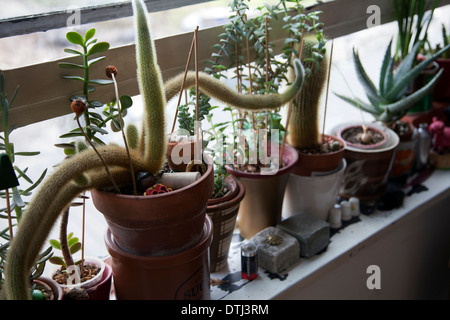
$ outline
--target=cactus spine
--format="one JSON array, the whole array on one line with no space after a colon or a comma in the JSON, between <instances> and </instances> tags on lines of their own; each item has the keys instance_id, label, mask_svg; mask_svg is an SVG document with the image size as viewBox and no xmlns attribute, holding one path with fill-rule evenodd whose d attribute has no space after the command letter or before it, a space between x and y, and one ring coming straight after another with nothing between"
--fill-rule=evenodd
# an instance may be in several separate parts
<instances>
[{"instance_id":1,"label":"cactus spine","mask_svg":"<svg viewBox=\"0 0 450 320\"><path fill-rule=\"evenodd\" d=\"M23 218L9 250L5 272L4 295L9 299L30 299L30 294L28 289L29 273L38 256L39 252L58 217L70 204L73 199L82 192L90 189L108 187L111 183L104 170L99 170L103 165L94 150L90 149L79 153L61 163L58 167L41 185L33 197ZM147 171L151 173L157 173L163 165L166 143L164 110L167 97L172 97L178 92L180 80L174 89L169 84L164 87L159 68L156 61L156 54L147 19L147 11L142 0L133 0L136 32L136 54L139 86L144 102L145 114L141 136L137 138L137 127L130 127L127 133L130 140L130 156L135 172ZM304 71L301 63L297 60L295 64L297 75L296 81L283 94L265 95L238 95L219 81L209 80L202 75L200 85L201 89L231 105L240 108L266 109L278 107L293 98L302 87ZM130 184L129 160L125 148L112 145L97 148L107 165L111 167L111 173L119 185Z\"/></svg>"},{"instance_id":2,"label":"cactus spine","mask_svg":"<svg viewBox=\"0 0 450 320\"><path fill-rule=\"evenodd\" d=\"M328 67L327 56L325 55L323 60L320 62L319 69L314 71L305 81L303 90L298 95L296 99L294 99L289 124L289 133L287 137L287 142L295 148L299 149L311 147L319 145L321 141L321 134L319 128L319 116L320 98L326 83ZM305 37L302 58L312 58L313 48L317 41L312 37ZM304 66L314 70L313 62L306 61Z\"/></svg>"}]
</instances>

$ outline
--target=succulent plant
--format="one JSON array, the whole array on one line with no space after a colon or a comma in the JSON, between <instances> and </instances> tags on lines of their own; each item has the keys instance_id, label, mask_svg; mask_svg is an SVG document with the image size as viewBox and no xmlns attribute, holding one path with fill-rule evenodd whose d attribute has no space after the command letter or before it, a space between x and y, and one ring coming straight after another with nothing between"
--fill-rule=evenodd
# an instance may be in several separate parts
<instances>
[{"instance_id":1,"label":"succulent plant","mask_svg":"<svg viewBox=\"0 0 450 320\"><path fill-rule=\"evenodd\" d=\"M62 162L51 175L44 181L28 207L28 213L24 218L12 243L5 272L6 278L4 289L7 299L29 299L30 295L27 289L29 271L36 260L39 251L58 217L77 195L86 190L111 186L110 177L101 168L103 163L94 149L87 149ZM165 124L165 111L166 101L176 95L179 91L182 75L164 85L157 61L152 38L150 33L146 7L142 0L133 0L136 36L136 53L139 88L144 102L145 114L143 118L143 133L138 137L135 125L127 130L130 146L130 156L135 172L149 172L154 174L159 172L165 160L166 139ZM297 60L293 63L297 72L297 79L283 94L271 94L258 96L238 94L218 80L204 73L199 73L199 86L203 92L238 108L249 109L271 109L279 107L292 99L302 87L304 71L301 61ZM105 145L97 148L105 163L110 167L110 171L118 185L130 184L129 159L125 148L115 145ZM192 87L195 83L195 73L188 73L185 87Z\"/></svg>"},{"instance_id":2,"label":"succulent plant","mask_svg":"<svg viewBox=\"0 0 450 320\"><path fill-rule=\"evenodd\" d=\"M443 70L440 70L425 86L414 92L408 95L408 90L413 80L437 58L443 54L446 50L450 49L450 45L446 46L423 61L414 66L415 59L421 44L420 42L416 43L410 53L401 62L394 71L394 66L395 58L391 56L391 52L392 40L391 40L386 50L380 72L379 88L376 88L374 84L367 74L361 62L358 52L354 48L353 53L353 58L358 78L365 90L369 103L357 98L352 98L338 94L335 94L345 101L373 115L375 119L389 126L404 116L408 110L429 93L441 75Z\"/></svg>"}]
</instances>

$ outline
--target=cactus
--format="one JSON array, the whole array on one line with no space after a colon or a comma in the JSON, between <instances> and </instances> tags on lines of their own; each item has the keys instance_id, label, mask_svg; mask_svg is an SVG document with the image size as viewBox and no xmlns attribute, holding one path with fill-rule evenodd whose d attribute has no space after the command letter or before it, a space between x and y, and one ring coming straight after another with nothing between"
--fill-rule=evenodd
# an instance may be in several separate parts
<instances>
[{"instance_id":1,"label":"cactus","mask_svg":"<svg viewBox=\"0 0 450 320\"><path fill-rule=\"evenodd\" d=\"M338 94L335 94L345 101L373 115L375 119L389 126L390 126L405 115L407 111L428 94L433 88L443 71L441 69L424 87L406 96L408 88L413 80L427 67L437 58L441 56L444 52L450 49L450 45L446 46L415 66L413 66L418 51L421 45L418 41L412 50L399 65L395 71L394 68L395 57L391 56L392 39L386 50L383 62L380 71L380 77L379 88L376 88L374 84L368 76L361 63L358 52L354 49L353 52L353 58L358 77L365 90L369 104L358 98L352 98Z\"/></svg>"},{"instance_id":2,"label":"cactus","mask_svg":"<svg viewBox=\"0 0 450 320\"><path fill-rule=\"evenodd\" d=\"M28 280L29 272L52 227L59 216L81 192L95 188L111 187L111 180L104 170L99 170L104 164L93 149L87 149L62 162L51 175L44 181L30 203L22 222L12 243L5 272L6 280L4 287L6 299L29 299ZM166 140L164 111L167 99L177 94L181 83L177 77L164 86L156 58L156 54L147 19L147 11L142 0L133 0L133 9L135 17L136 41L136 53L139 88L144 102L145 113L140 137L136 137L137 129L133 125L127 132L130 142L130 156L135 172L149 172L155 174L162 168L165 157ZM200 73L199 86L204 92L238 108L265 109L278 107L292 99L299 91L303 83L304 70L299 60L294 63L297 73L297 80L282 94L272 94L259 96L238 94L213 77ZM106 164L111 168L110 172L119 186L130 184L129 159L125 148L115 145L99 146L97 150ZM194 75L188 74L187 86L194 85Z\"/></svg>"},{"instance_id":3,"label":"cactus","mask_svg":"<svg viewBox=\"0 0 450 320\"><path fill-rule=\"evenodd\" d=\"M293 102L289 125L289 133L287 136L287 142L295 148L299 149L311 147L319 145L321 141L321 134L319 130L319 116L320 98L326 83L328 67L327 55L324 55L324 59L319 63L319 68L312 72L305 82L304 87ZM314 47L318 42L312 37L306 37L304 41L302 56L303 59L309 59L313 57ZM304 60L305 67L313 70L314 62Z\"/></svg>"}]
</instances>

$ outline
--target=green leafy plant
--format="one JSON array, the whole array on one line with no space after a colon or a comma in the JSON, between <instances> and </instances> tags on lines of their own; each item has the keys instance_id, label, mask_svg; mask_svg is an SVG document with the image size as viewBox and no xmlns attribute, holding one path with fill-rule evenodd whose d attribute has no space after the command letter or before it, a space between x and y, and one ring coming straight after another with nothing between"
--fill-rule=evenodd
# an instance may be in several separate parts
<instances>
[{"instance_id":1,"label":"green leafy plant","mask_svg":"<svg viewBox=\"0 0 450 320\"><path fill-rule=\"evenodd\" d=\"M405 59L408 54L412 51L416 44L420 43L421 48L426 43L427 39L427 32L435 10L439 1L435 0L430 1L426 0L394 0L394 4L398 28L397 46L395 59L398 61ZM426 16L427 10L430 10L430 14Z\"/></svg>"},{"instance_id":2,"label":"green leafy plant","mask_svg":"<svg viewBox=\"0 0 450 320\"><path fill-rule=\"evenodd\" d=\"M369 102L366 102L358 98L351 98L337 93L337 96L349 103L374 116L376 120L380 121L390 126L405 115L408 110L430 92L442 73L441 69L425 86L414 92L410 93L408 91L410 85L417 76L438 57L450 48L450 46L447 46L437 52L427 59L414 66L413 64L421 43L417 43L412 50L402 61L395 71L394 69L395 57L391 56L392 39L386 50L380 71L380 76L379 87L377 88L367 74L361 62L358 52L354 48L353 53L353 59L359 81L364 88Z\"/></svg>"},{"instance_id":3,"label":"green leafy plant","mask_svg":"<svg viewBox=\"0 0 450 320\"><path fill-rule=\"evenodd\" d=\"M62 162L51 176L43 182L28 208L29 212L23 220L21 227L24 231L18 234L12 243L5 272L7 281L4 286L7 299L29 299L29 293L26 289L27 275L53 224L64 209L68 207L73 199L83 191L95 188L111 188L110 177L102 170L97 170L104 165L95 151L90 148L78 153ZM99 146L98 150L109 167L118 185L127 186L131 185L129 161L131 159L135 172L147 172L154 175L160 172L165 162L165 150L167 146L165 127L165 103L179 93L181 81L185 75L180 75L163 84L160 68L157 63L153 40L149 28L148 13L143 0L132 1L136 30L136 55L138 84L143 101L144 111L141 134L136 137L127 136L128 141L139 141L131 144L130 155L123 147L116 145ZM240 94L228 87L224 83L205 73L198 73L198 84L202 92L233 106L245 110L275 109L288 102L298 93L303 83L303 67L300 61L293 61L298 75L296 80L281 93L253 96ZM192 72L186 75L186 89L196 84L196 74ZM135 129L127 130L128 134L138 134L136 126L128 125ZM39 224L39 230L34 228ZM83 175L84 179L78 179Z\"/></svg>"},{"instance_id":4,"label":"green leafy plant","mask_svg":"<svg viewBox=\"0 0 450 320\"><path fill-rule=\"evenodd\" d=\"M99 54L105 52L109 49L110 44L106 42L99 42L94 38L96 31L93 27L87 31L84 36L77 32L71 31L66 34L66 39L72 44L80 46L80 50L69 48L64 49L65 53L73 54L81 60L81 63L64 62L58 63L59 67L65 69L78 70L81 75L67 75L61 76L65 79L80 81L82 85L81 93L70 97L70 101L80 100L84 102L88 110L83 115L85 124L83 129L88 137L86 138L97 144L105 144L96 134L106 134L109 132L105 128L109 121L111 124L111 129L118 132L123 125L120 118L117 101L113 101L106 104L98 100L91 99L91 95L96 89L95 85L109 85L114 83L111 79L91 79L90 74L93 67L100 61L104 60L105 56L93 57ZM126 115L127 109L132 106L132 99L126 95L120 96L121 115ZM64 148L65 153L69 155L74 154L76 150L74 142L57 144L57 146ZM59 137L63 138L84 137L84 135L79 127ZM96 111L100 108L103 108L102 112Z\"/></svg>"},{"instance_id":5,"label":"green leafy plant","mask_svg":"<svg viewBox=\"0 0 450 320\"><path fill-rule=\"evenodd\" d=\"M442 43L439 43L433 48L431 44L427 40L427 49L426 54L432 54L438 51L442 48L448 46L450 42L450 33L447 33L447 30L444 23L441 27L442 39ZM443 56L440 57L445 59L450 58L450 50L446 50L442 55Z\"/></svg>"},{"instance_id":6,"label":"green leafy plant","mask_svg":"<svg viewBox=\"0 0 450 320\"><path fill-rule=\"evenodd\" d=\"M52 256L49 260L49 262L54 264L59 265L65 268L70 265L74 265L74 263L80 263L63 257L68 255L62 251L65 250L64 244L59 241L55 239L52 239L48 241L52 247L57 250L61 250L63 256ZM71 256L80 251L82 244L79 240L79 238L73 236L73 232L66 235L68 252Z\"/></svg>"},{"instance_id":7,"label":"green leafy plant","mask_svg":"<svg viewBox=\"0 0 450 320\"><path fill-rule=\"evenodd\" d=\"M197 106L195 88L191 88L189 91L189 102L178 107L178 119L179 129L185 130L185 132L189 132L190 136L194 135L195 123L197 118L196 111L196 104ZM208 115L211 108L210 102L211 98L204 94L199 94L198 102L199 110L199 114L198 119L201 123Z\"/></svg>"},{"instance_id":8,"label":"green leafy plant","mask_svg":"<svg viewBox=\"0 0 450 320\"><path fill-rule=\"evenodd\" d=\"M7 261L7 255L9 251L11 238L15 232L14 230L20 225L22 218L27 211L28 202L27 198L32 196L33 192L43 180L47 172L46 168L35 182L30 177L29 168L20 168L16 161L16 156L35 156L41 153L38 151L26 152L16 151L11 136L16 127L9 124L9 111L19 90L19 86L17 86L10 100L6 91L6 80L4 74L0 73L0 115L3 131L0 137L0 151L7 154L13 167L19 182L18 186L12 188L12 192L0 191L0 198L8 202L12 211L8 215L7 207L2 205L0 209L0 219L7 219L11 218L12 225L0 231L0 238L2 241L0 244L0 290L4 281L3 274L3 270ZM38 258L34 264L31 273L32 279L35 279L42 275L46 261L51 257L51 247L39 254Z\"/></svg>"}]
</instances>

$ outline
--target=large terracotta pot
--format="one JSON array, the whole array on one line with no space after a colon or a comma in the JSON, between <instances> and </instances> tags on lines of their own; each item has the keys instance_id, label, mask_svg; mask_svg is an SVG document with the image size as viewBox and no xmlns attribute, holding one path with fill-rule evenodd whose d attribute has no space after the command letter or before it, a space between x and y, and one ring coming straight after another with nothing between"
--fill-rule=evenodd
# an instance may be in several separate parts
<instances>
[{"instance_id":1,"label":"large terracotta pot","mask_svg":"<svg viewBox=\"0 0 450 320\"><path fill-rule=\"evenodd\" d=\"M351 197L357 197L362 201L369 202L373 201L382 196L386 189L389 175L391 170L396 149L399 143L399 137L394 131L381 125L369 124L385 132L387 136L387 141L381 145L379 145L375 148L359 148L355 146L350 146L347 142L344 157L347 162L347 167L339 193L341 197L348 199ZM356 124L344 124L335 129L336 132L348 126L355 125Z\"/></svg>"},{"instance_id":2,"label":"large terracotta pot","mask_svg":"<svg viewBox=\"0 0 450 320\"><path fill-rule=\"evenodd\" d=\"M205 300L210 299L210 287L209 256L208 251L212 238L212 223L210 218L206 215L200 240L190 248L174 254L163 256L144 256L134 255L124 251L118 246L113 235L108 228L105 237L105 242L107 249L111 256L114 281L115 296L119 300Z\"/></svg>"},{"instance_id":3,"label":"large terracotta pot","mask_svg":"<svg viewBox=\"0 0 450 320\"><path fill-rule=\"evenodd\" d=\"M207 203L212 194L214 186L214 177L211 157L204 155L205 161L208 165L207 171L200 179L185 187L166 193L150 196L123 195L99 190L92 190L92 197L94 205L104 216L118 246L131 253L142 255L169 255L189 248L200 240L206 213Z\"/></svg>"},{"instance_id":4,"label":"large terracotta pot","mask_svg":"<svg viewBox=\"0 0 450 320\"><path fill-rule=\"evenodd\" d=\"M256 173L250 173L236 170L230 165L226 165L226 170L237 178L244 184L246 190L246 194L240 205L238 216L238 224L240 231L242 237L248 239L267 227L271 226L275 226L281 221L282 207L284 195L290 171L298 160L298 155L297 150L286 144L282 158L284 165L275 174L267 175Z\"/></svg>"},{"instance_id":5,"label":"large terracotta pot","mask_svg":"<svg viewBox=\"0 0 450 320\"><path fill-rule=\"evenodd\" d=\"M220 270L226 266L227 262L230 245L240 204L245 194L245 188L243 184L230 174L225 180L226 185L229 192L224 196L220 198L208 200L207 213L212 220L213 224L213 239L210 248L210 272L215 272Z\"/></svg>"}]
</instances>

